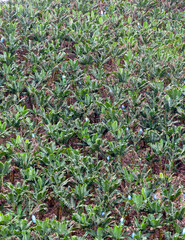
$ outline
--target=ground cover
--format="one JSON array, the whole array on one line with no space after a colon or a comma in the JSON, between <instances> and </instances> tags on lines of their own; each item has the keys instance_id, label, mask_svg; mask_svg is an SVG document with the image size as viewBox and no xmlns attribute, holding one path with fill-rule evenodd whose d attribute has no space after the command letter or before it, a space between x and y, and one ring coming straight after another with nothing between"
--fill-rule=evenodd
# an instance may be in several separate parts
<instances>
[{"instance_id":1,"label":"ground cover","mask_svg":"<svg viewBox=\"0 0 185 240\"><path fill-rule=\"evenodd\" d=\"M185 233L184 198L185 174L185 60L185 1L130 0L118 0L106 1L32 0L28 1L17 0L0 3L0 157L0 239L74 239L93 239L97 240L106 239L184 239Z\"/></svg>"}]
</instances>

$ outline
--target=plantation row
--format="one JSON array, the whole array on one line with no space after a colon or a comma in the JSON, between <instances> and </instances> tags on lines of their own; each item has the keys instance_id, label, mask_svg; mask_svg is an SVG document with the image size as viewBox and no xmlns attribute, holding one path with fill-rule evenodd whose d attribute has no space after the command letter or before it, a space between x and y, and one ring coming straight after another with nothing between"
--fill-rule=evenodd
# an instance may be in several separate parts
<instances>
[{"instance_id":1,"label":"plantation row","mask_svg":"<svg viewBox=\"0 0 185 240\"><path fill-rule=\"evenodd\" d=\"M13 239L29 240L42 239L71 239L75 240L88 239L100 240L105 239L148 239L172 240L185 239L185 208L184 204L185 168L185 63L184 59L185 53L185 5L183 1L168 1L146 0L124 1L118 0L106 1L32 0L28 1L18 0L11 0L0 5L0 157L0 240Z\"/></svg>"}]
</instances>

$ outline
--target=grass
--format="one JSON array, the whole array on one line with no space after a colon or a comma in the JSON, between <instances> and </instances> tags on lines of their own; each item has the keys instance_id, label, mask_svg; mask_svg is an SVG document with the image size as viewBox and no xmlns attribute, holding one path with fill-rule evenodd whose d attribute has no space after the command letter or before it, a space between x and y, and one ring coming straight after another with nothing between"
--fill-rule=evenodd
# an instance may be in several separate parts
<instances>
[{"instance_id":1,"label":"grass","mask_svg":"<svg viewBox=\"0 0 185 240\"><path fill-rule=\"evenodd\" d=\"M12 0L1 4L0 11L0 148L0 239L22 239L26 240L37 239L92 239L97 240L108 239L167 239L171 240L184 239L184 208L185 138L185 71L185 32L184 27L185 5L183 1L134 0L130 1L102 1L34 0L30 1Z\"/></svg>"}]
</instances>

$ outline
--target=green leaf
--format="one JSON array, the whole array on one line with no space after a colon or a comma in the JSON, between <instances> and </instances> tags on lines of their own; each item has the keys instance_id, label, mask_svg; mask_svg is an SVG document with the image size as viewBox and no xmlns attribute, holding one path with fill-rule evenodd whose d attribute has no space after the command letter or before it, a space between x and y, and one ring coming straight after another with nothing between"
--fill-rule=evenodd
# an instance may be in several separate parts
<instances>
[{"instance_id":1,"label":"green leaf","mask_svg":"<svg viewBox=\"0 0 185 240\"><path fill-rule=\"evenodd\" d=\"M129 15L128 20L128 24L131 24L132 20L132 19Z\"/></svg>"},{"instance_id":2,"label":"green leaf","mask_svg":"<svg viewBox=\"0 0 185 240\"><path fill-rule=\"evenodd\" d=\"M101 16L99 19L99 23L102 24L103 24L103 18Z\"/></svg>"},{"instance_id":3,"label":"green leaf","mask_svg":"<svg viewBox=\"0 0 185 240\"><path fill-rule=\"evenodd\" d=\"M103 228L99 227L97 230L97 238L103 238Z\"/></svg>"},{"instance_id":4,"label":"green leaf","mask_svg":"<svg viewBox=\"0 0 185 240\"><path fill-rule=\"evenodd\" d=\"M117 120L116 122L115 120L112 124L112 129L114 133L117 129L118 127L118 125Z\"/></svg>"},{"instance_id":5,"label":"green leaf","mask_svg":"<svg viewBox=\"0 0 185 240\"><path fill-rule=\"evenodd\" d=\"M1 161L0 163L0 173L2 176L3 173L4 165Z\"/></svg>"},{"instance_id":6,"label":"green leaf","mask_svg":"<svg viewBox=\"0 0 185 240\"><path fill-rule=\"evenodd\" d=\"M113 230L113 235L116 240L119 240L121 238L122 234L122 225L116 225L115 223Z\"/></svg>"}]
</instances>

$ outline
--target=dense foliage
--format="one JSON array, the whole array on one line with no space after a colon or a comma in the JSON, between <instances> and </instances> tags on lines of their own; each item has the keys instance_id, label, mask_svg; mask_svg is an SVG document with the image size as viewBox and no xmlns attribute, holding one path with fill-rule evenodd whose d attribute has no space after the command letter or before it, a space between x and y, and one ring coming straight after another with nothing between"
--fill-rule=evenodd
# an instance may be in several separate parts
<instances>
[{"instance_id":1,"label":"dense foliage","mask_svg":"<svg viewBox=\"0 0 185 240\"><path fill-rule=\"evenodd\" d=\"M1 4L0 11L0 148L0 239L19 239L23 240L40 239L93 239L97 240L106 239L185 239L184 218L185 208L184 204L185 138L185 60L185 5L184 1L132 0L87 1L81 0L12 0Z\"/></svg>"}]
</instances>

